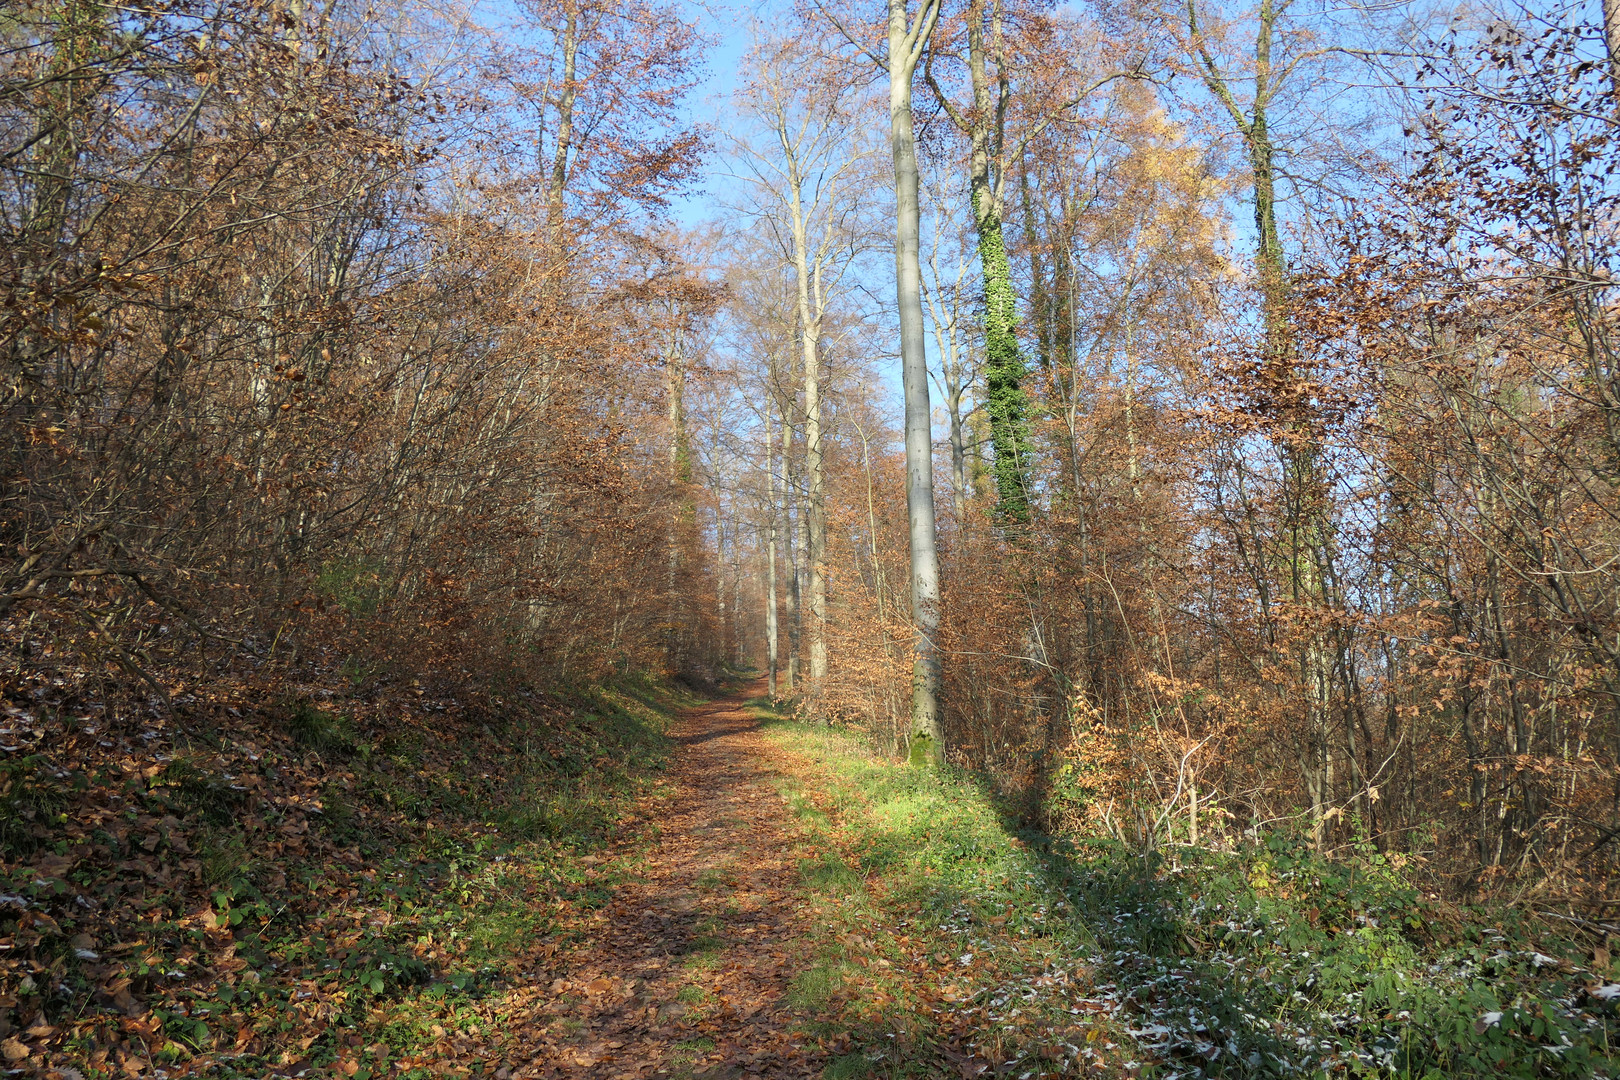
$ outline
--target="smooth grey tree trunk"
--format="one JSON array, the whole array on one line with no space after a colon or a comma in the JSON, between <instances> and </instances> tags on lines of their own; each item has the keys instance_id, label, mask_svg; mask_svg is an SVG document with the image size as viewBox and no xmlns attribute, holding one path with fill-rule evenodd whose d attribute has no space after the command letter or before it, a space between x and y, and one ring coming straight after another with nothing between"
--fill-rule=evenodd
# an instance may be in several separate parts
<instances>
[{"instance_id":1,"label":"smooth grey tree trunk","mask_svg":"<svg viewBox=\"0 0 1620 1080\"><path fill-rule=\"evenodd\" d=\"M774 448L771 427L771 410L768 401L765 410L765 430L766 472L768 485L767 512L769 516L767 552L767 592L765 620L768 676L768 694L773 701L778 695L777 676L778 654L777 539L777 523L776 488L773 455Z\"/></svg>"},{"instance_id":2,"label":"smooth grey tree trunk","mask_svg":"<svg viewBox=\"0 0 1620 1080\"><path fill-rule=\"evenodd\" d=\"M808 492L805 511L806 598L809 611L809 636L808 679L812 698L816 697L827 674L826 617L826 529L819 344L826 305L821 286L822 254L810 255L799 162L790 154L788 198L797 292L805 420L805 465ZM791 145L787 138L782 139L783 146Z\"/></svg>"},{"instance_id":3,"label":"smooth grey tree trunk","mask_svg":"<svg viewBox=\"0 0 1620 1080\"><path fill-rule=\"evenodd\" d=\"M941 759L944 748L941 714L942 670L936 639L939 617L939 579L933 487L931 417L921 288L919 187L912 108L912 83L916 68L939 16L939 0L923 0L914 23L908 16L906 0L889 0L888 49L887 55L896 210L896 277L905 403L905 440L912 604L916 633L911 720L912 761L918 764Z\"/></svg>"}]
</instances>

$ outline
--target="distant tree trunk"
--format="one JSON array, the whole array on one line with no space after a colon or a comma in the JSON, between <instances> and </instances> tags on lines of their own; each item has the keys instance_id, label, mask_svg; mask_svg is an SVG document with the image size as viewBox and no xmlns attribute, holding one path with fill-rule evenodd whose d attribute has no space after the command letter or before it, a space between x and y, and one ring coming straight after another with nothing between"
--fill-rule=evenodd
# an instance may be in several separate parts
<instances>
[{"instance_id":1,"label":"distant tree trunk","mask_svg":"<svg viewBox=\"0 0 1620 1080\"><path fill-rule=\"evenodd\" d=\"M810 643L806 623L813 620L813 612L809 611L810 555L811 551L808 500L805 496L807 485L801 471L795 490L797 540L799 556L795 564L796 626L796 658L801 694L811 693L814 689L804 677L807 673L806 655Z\"/></svg>"},{"instance_id":2,"label":"distant tree trunk","mask_svg":"<svg viewBox=\"0 0 1620 1080\"><path fill-rule=\"evenodd\" d=\"M958 528L961 528L967 517L968 474L967 463L967 426L963 420L964 389L958 372L956 378L947 378L946 392L951 458L953 507Z\"/></svg>"},{"instance_id":3,"label":"distant tree trunk","mask_svg":"<svg viewBox=\"0 0 1620 1080\"><path fill-rule=\"evenodd\" d=\"M716 539L714 563L715 593L717 622L716 626L717 638L715 652L722 663L727 654L733 628L728 619L725 584L725 567L727 550L725 521L721 506L717 503L715 510L715 535Z\"/></svg>"},{"instance_id":4,"label":"distant tree trunk","mask_svg":"<svg viewBox=\"0 0 1620 1080\"><path fill-rule=\"evenodd\" d=\"M686 659L688 640L685 613L681 610L682 586L686 568L686 550L696 511L691 500L690 486L692 478L690 446L684 407L685 373L684 354L678 336L665 352L670 440L668 454L669 476L673 503L669 525L666 590L666 661L675 672L680 670Z\"/></svg>"},{"instance_id":5,"label":"distant tree trunk","mask_svg":"<svg viewBox=\"0 0 1620 1080\"><path fill-rule=\"evenodd\" d=\"M914 24L908 18L905 0L889 0L888 63L892 147L895 177L897 306L901 335L912 605L916 633L911 724L913 762L938 761L944 752L941 700L942 673L936 638L939 619L939 574L933 494L931 423L921 290L919 189L912 107L912 79L940 12L939 0L923 0Z\"/></svg>"},{"instance_id":6,"label":"distant tree trunk","mask_svg":"<svg viewBox=\"0 0 1620 1080\"><path fill-rule=\"evenodd\" d=\"M939 242L946 211L936 203L937 214L928 264L932 284L927 294L939 362L940 384L944 396L949 428L953 509L958 528L966 521L970 484L967 458L970 429L965 413L966 397L973 374L969 344L962 335L962 291L965 263L959 263L955 282L947 286L939 264Z\"/></svg>"},{"instance_id":7,"label":"distant tree trunk","mask_svg":"<svg viewBox=\"0 0 1620 1080\"><path fill-rule=\"evenodd\" d=\"M1044 371L1050 371L1056 362L1052 322L1052 305L1046 279L1047 274L1035 218L1035 205L1030 186L1030 168L1027 164L1019 173L1020 196L1024 242L1030 267L1030 284L1029 303L1035 341L1036 361Z\"/></svg>"},{"instance_id":8,"label":"distant tree trunk","mask_svg":"<svg viewBox=\"0 0 1620 1080\"><path fill-rule=\"evenodd\" d=\"M574 4L565 4L565 23L561 40L563 69L562 84L557 101L558 114L556 143L547 195L548 229L554 241L562 223L564 214L564 199L574 122L574 109L578 94L577 62L581 39L578 10Z\"/></svg>"},{"instance_id":9,"label":"distant tree trunk","mask_svg":"<svg viewBox=\"0 0 1620 1080\"><path fill-rule=\"evenodd\" d=\"M739 670L743 668L746 662L746 645L741 612L742 550L738 540L740 536L741 521L733 521L732 567L731 581L732 589L733 635L733 664Z\"/></svg>"},{"instance_id":10,"label":"distant tree trunk","mask_svg":"<svg viewBox=\"0 0 1620 1080\"><path fill-rule=\"evenodd\" d=\"M874 484L870 458L869 439L864 428L856 426L862 445L862 464L865 477L868 532L879 633L885 660L892 660L892 646L887 627L887 584L878 546L878 530L876 522ZM887 710L891 733L897 744L900 740L899 717L895 699L890 689L890 681L886 677L882 681L884 703Z\"/></svg>"}]
</instances>

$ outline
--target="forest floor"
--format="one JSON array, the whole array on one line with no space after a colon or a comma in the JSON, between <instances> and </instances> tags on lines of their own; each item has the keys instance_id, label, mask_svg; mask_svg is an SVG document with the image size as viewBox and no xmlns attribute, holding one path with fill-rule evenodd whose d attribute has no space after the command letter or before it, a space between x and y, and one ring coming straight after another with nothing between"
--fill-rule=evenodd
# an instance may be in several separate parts
<instances>
[{"instance_id":1,"label":"forest floor","mask_svg":"<svg viewBox=\"0 0 1620 1080\"><path fill-rule=\"evenodd\" d=\"M1090 1077L1187 1078L1211 1075L1612 1076L1620 1032L1619 936L1575 940L1509 907L1460 908L1423 893L1377 853L1326 861L1287 836L1154 852L1032 833L978 776L915 767L874 755L862 734L788 719L763 698L761 681L734 683L711 702L633 675L561 697L473 705L412 684L361 686L334 663L294 697L217 684L181 724L170 712L50 702L8 706L10 736L28 749L0 765L0 1069L55 1080L227 1078L710 1080Z\"/></svg>"}]
</instances>

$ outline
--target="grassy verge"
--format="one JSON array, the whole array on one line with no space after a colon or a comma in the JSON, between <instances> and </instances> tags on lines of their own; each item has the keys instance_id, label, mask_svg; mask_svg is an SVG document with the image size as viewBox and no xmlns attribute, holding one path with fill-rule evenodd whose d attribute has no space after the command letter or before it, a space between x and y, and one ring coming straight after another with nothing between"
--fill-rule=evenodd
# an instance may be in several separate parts
<instances>
[{"instance_id":1,"label":"grassy verge","mask_svg":"<svg viewBox=\"0 0 1620 1080\"><path fill-rule=\"evenodd\" d=\"M418 1077L492 1074L507 1054L507 988L540 980L571 947L578 914L605 903L613 882L592 853L625 826L628 806L658 776L670 747L665 732L672 692L628 682L551 704L546 724L451 723L431 711L386 725L354 723L333 706L291 702L200 739L164 730L124 731L93 724L57 733L48 755L7 766L0 816L4 855L0 931L8 943L0 1001L0 1051L12 1067L88 1077L143 1075Z\"/></svg>"},{"instance_id":2,"label":"grassy verge","mask_svg":"<svg viewBox=\"0 0 1620 1080\"><path fill-rule=\"evenodd\" d=\"M1422 893L1404 872L1368 849L1353 860L1324 861L1282 835L1236 852L1185 851L1173 866L1110 846L1081 846L1015 830L973 780L879 761L853 736L780 720L771 732L790 764L784 792L810 834L803 872L819 910L818 960L799 980L799 993L823 1015L821 1035L847 1033L848 1049L828 1076L971 1075L983 1063L1012 1076L1125 1074L1164 1077L1242 1076L1615 1077L1620 994L1608 940L1577 940L1509 908L1456 909Z\"/></svg>"},{"instance_id":3,"label":"grassy verge","mask_svg":"<svg viewBox=\"0 0 1620 1080\"><path fill-rule=\"evenodd\" d=\"M1105 1002L1092 996L1089 962L1096 942L1036 850L1006 829L991 804L970 780L879 761L854 736L778 719L768 732L783 753L783 793L807 833L801 869L819 928L814 961L796 980L797 1003L820 1016L810 1032L841 1050L827 1077L973 1076L992 1071L1023 1077L1130 1072L1139 1066Z\"/></svg>"}]
</instances>

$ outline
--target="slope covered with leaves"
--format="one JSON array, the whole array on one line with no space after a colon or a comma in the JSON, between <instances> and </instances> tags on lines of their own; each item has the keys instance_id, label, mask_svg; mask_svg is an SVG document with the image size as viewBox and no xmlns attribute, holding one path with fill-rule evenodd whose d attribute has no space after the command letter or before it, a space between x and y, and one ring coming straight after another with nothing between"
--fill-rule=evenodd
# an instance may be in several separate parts
<instances>
[{"instance_id":1,"label":"slope covered with leaves","mask_svg":"<svg viewBox=\"0 0 1620 1080\"><path fill-rule=\"evenodd\" d=\"M411 681L372 677L362 689L338 666L278 670L275 691L246 678L220 678L169 713L157 703L88 701L40 682L8 696L0 819L4 883L0 909L0 1051L12 1067L71 1075L269 1075L334 1070L343 1076L453 1075L500 1060L506 1051L491 1010L511 980L537 980L570 937L555 932L573 912L604 900L585 854L617 830L625 801L658 774L665 760L668 693L628 682L563 698L524 692L473 700Z\"/></svg>"}]
</instances>

